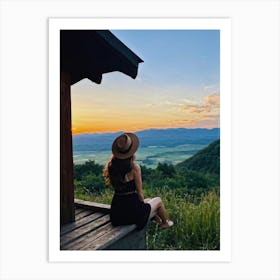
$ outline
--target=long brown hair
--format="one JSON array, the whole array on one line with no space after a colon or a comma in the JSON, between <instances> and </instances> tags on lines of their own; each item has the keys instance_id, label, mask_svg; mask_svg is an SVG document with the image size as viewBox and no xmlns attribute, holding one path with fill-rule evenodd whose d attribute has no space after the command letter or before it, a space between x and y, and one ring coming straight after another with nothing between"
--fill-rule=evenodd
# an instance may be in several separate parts
<instances>
[{"instance_id":1,"label":"long brown hair","mask_svg":"<svg viewBox=\"0 0 280 280\"><path fill-rule=\"evenodd\" d=\"M132 158L133 156L126 159L121 159L117 158L112 155L109 161L105 164L103 175L105 179L105 182L107 185L111 185L116 188L116 187L120 187L125 181L125 175L132 170Z\"/></svg>"}]
</instances>

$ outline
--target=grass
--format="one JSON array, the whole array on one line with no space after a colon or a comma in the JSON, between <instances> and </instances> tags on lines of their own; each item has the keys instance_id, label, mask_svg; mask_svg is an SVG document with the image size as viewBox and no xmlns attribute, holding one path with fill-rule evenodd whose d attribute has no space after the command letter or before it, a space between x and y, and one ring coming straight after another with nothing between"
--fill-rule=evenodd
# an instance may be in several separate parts
<instances>
[{"instance_id":1,"label":"grass","mask_svg":"<svg viewBox=\"0 0 280 280\"><path fill-rule=\"evenodd\" d=\"M155 223L151 222L148 227L147 232L147 246L148 250L220 250L220 200L218 195L212 192L209 193L199 198L195 199L189 196L181 196L174 190L167 187L161 188L145 188L145 197L150 197L161 196L170 219L174 221L174 226L167 230L163 230ZM75 197L80 199L108 204L110 204L113 194L113 190L109 188L99 194L92 194L81 191L75 191Z\"/></svg>"},{"instance_id":2,"label":"grass","mask_svg":"<svg viewBox=\"0 0 280 280\"><path fill-rule=\"evenodd\" d=\"M168 250L166 249L175 250L219 250L220 244L220 237L219 231L220 227L219 208L219 199L215 194L211 193L202 198L200 203L198 205L185 201L184 199L178 198L172 193L167 197L163 197L164 204L169 214L170 219L174 221L174 226L168 230L161 230L158 226L154 224L148 227L147 242L149 250Z\"/></svg>"}]
</instances>

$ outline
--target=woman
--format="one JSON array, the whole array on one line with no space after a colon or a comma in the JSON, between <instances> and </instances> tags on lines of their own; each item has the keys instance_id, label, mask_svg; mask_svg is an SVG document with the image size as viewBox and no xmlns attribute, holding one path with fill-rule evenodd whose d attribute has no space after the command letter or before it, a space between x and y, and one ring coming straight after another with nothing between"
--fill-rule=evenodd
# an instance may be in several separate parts
<instances>
[{"instance_id":1,"label":"woman","mask_svg":"<svg viewBox=\"0 0 280 280\"><path fill-rule=\"evenodd\" d=\"M157 215L155 218L162 228L168 228L172 226L173 222L167 218L166 210L160 197L144 200L142 185L141 167L135 162L135 153L139 146L139 139L134 133L124 133L115 139L112 145L112 156L105 166L104 171L105 180L108 185L112 185L115 191L112 201L111 206L110 218L113 225L136 224L139 230L145 227L149 218L153 212L157 211Z\"/></svg>"}]
</instances>

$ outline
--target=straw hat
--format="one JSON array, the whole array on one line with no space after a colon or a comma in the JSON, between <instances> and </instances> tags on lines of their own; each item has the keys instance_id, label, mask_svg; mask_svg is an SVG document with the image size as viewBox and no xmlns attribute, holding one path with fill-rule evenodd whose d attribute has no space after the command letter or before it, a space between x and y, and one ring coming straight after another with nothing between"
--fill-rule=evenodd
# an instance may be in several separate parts
<instances>
[{"instance_id":1,"label":"straw hat","mask_svg":"<svg viewBox=\"0 0 280 280\"><path fill-rule=\"evenodd\" d=\"M114 141L112 145L112 152L115 157L121 159L125 159L131 157L137 150L139 146L139 140L138 138L135 134L131 133L123 133L123 134L117 137Z\"/></svg>"}]
</instances>

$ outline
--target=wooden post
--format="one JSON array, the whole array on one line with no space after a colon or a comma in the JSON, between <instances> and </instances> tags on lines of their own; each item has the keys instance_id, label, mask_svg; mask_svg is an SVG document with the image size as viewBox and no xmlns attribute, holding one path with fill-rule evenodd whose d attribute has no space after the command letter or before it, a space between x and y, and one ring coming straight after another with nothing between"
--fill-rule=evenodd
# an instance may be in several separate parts
<instances>
[{"instance_id":1,"label":"wooden post","mask_svg":"<svg viewBox=\"0 0 280 280\"><path fill-rule=\"evenodd\" d=\"M68 74L61 72L60 83L60 224L62 225L71 222L75 220L74 196L73 173L73 167L72 144L72 139L71 116L71 91L70 78Z\"/></svg>"}]
</instances>

